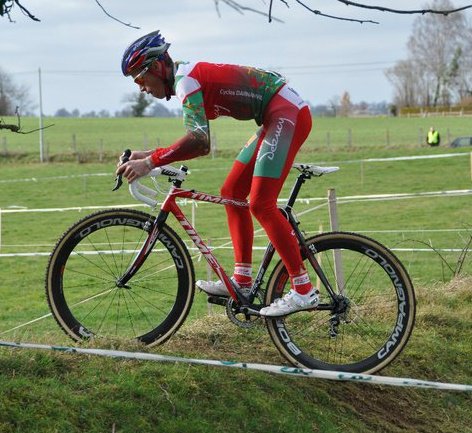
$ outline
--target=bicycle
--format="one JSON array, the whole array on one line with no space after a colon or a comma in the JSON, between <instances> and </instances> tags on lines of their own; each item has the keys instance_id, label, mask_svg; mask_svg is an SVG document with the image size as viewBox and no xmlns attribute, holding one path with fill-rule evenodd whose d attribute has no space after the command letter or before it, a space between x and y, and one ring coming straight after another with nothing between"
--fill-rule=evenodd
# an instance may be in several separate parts
<instances>
[{"instance_id":1,"label":"bicycle","mask_svg":"<svg viewBox=\"0 0 472 433\"><path fill-rule=\"evenodd\" d=\"M248 206L248 202L181 188L188 173L187 167L162 166L151 171L149 177L167 176L171 186L156 216L138 210L116 209L98 211L76 222L61 236L51 254L46 273L46 296L53 315L66 334L77 341L100 337L136 340L148 346L160 344L169 339L184 322L192 305L195 291L195 274L192 259L182 239L165 221L172 213L215 273L226 285L231 297L209 296L208 301L225 307L231 322L248 329L261 320L259 309L285 294L290 288L289 276L281 260L275 264L263 290L265 275L276 252L270 242L264 253L252 287L244 292L233 284L209 247L200 236L186 217L175 199L181 198L222 205ZM283 317L265 319L268 332L277 349L291 364L303 368L365 373L374 373L388 365L405 347L414 326L416 303L413 285L403 265L390 250L376 241L360 234L345 232L328 232L305 238L292 209L302 186L307 180L336 171L339 167L321 167L309 164L294 164L294 168L299 171L287 202L280 210L290 222L297 237L305 264L313 281L318 280L322 300L316 308L302 311ZM157 207L156 190L145 185L139 179L128 186L133 197L153 208ZM119 177L114 189L118 189L122 181Z\"/></svg>"}]
</instances>

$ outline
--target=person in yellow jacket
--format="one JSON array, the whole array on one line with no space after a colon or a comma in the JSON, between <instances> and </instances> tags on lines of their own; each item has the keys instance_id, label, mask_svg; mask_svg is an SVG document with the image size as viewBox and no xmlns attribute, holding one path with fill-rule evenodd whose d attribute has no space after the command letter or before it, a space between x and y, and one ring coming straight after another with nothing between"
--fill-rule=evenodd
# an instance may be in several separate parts
<instances>
[{"instance_id":1,"label":"person in yellow jacket","mask_svg":"<svg viewBox=\"0 0 472 433\"><path fill-rule=\"evenodd\" d=\"M432 126L429 131L427 135L427 144L430 146L439 146L440 142L440 135L438 131L433 128L435 127Z\"/></svg>"}]
</instances>

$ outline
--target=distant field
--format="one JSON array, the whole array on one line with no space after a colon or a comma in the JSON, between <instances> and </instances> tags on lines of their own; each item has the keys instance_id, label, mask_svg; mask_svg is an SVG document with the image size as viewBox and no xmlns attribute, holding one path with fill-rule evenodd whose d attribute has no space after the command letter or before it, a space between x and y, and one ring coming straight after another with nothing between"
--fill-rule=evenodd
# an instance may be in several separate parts
<instances>
[{"instance_id":1,"label":"distant field","mask_svg":"<svg viewBox=\"0 0 472 433\"><path fill-rule=\"evenodd\" d=\"M100 158L114 157L124 148L144 149L169 145L184 132L181 118L113 118L105 119L83 118L44 118L44 126L54 125L44 131L44 153L52 159L74 158L96 161ZM472 135L472 118L463 117L408 118L376 117L372 118L314 118L313 131L304 147L304 151L333 150L343 148L352 150L365 147L386 148L399 147L406 148L419 147L424 144L426 132L432 124L439 130L442 136L442 145L446 147L449 141L457 136ZM258 127L253 121L237 122L227 117L211 122L211 133L217 151L234 154L245 142ZM0 130L0 154L14 154L29 159L39 159L39 133L20 135ZM24 131L38 128L38 118L24 118L21 123ZM16 118L4 118L5 123L17 123Z\"/></svg>"}]
</instances>

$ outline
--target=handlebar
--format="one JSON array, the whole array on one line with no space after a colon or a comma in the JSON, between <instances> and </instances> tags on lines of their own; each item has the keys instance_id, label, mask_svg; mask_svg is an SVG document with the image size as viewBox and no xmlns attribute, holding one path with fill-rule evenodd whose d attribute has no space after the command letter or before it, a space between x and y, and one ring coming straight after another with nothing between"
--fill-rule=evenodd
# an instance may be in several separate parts
<instances>
[{"instance_id":1,"label":"handlebar","mask_svg":"<svg viewBox=\"0 0 472 433\"><path fill-rule=\"evenodd\" d=\"M160 167L155 168L149 172L147 176L155 177L161 175L165 175L169 176L169 179L173 181L173 180L182 181L184 180L188 170L187 166L183 166L179 169L169 165L165 165ZM129 159L132 153L130 149L126 149L120 157L120 165L122 165L129 161ZM121 173L115 179L115 183L114 187L111 191L116 191L121 187L123 182Z\"/></svg>"},{"instance_id":2,"label":"handlebar","mask_svg":"<svg viewBox=\"0 0 472 433\"><path fill-rule=\"evenodd\" d=\"M183 166L179 169L169 165L166 165L152 169L147 175L137 179L129 184L129 190L131 195L137 200L142 202L154 208L158 203L154 198L158 195L158 191L155 190L144 185L139 180L146 177L168 176L169 182L174 182L174 185L179 186L184 181L188 171L188 167Z\"/></svg>"},{"instance_id":3,"label":"handlebar","mask_svg":"<svg viewBox=\"0 0 472 433\"><path fill-rule=\"evenodd\" d=\"M126 149L123 153L120 158L120 165L121 165L129 161L129 157L131 156L131 151L130 149ZM115 191L119 189L122 185L122 176L120 173L115 179L115 183L114 187L111 191Z\"/></svg>"}]
</instances>

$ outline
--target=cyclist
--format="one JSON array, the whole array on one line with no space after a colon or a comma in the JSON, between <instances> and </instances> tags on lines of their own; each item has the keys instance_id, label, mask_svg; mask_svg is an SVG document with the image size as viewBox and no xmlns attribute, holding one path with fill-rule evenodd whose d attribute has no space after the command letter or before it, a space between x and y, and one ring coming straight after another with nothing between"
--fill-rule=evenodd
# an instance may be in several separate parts
<instances>
[{"instance_id":1,"label":"cyclist","mask_svg":"<svg viewBox=\"0 0 472 433\"><path fill-rule=\"evenodd\" d=\"M125 50L121 64L123 75L132 77L141 90L159 99L169 100L174 94L181 101L186 134L169 147L148 151L133 151L128 162L118 167L117 173L125 176L130 182L146 174L155 167L208 154L210 150L209 121L221 116L230 116L239 120L253 119L261 127L249 140L240 152L221 189L222 197L244 200L249 196L250 208L242 208L230 205L226 207L229 229L233 244L235 262L233 280L241 289L250 287L252 283L253 215L261 224L289 272L292 290L284 296L261 310L261 316L281 316L300 310L312 308L319 303L319 292L313 288L302 260L298 244L289 224L277 207L277 198L298 151L310 132L312 123L309 107L279 74L251 67L203 62L191 63L173 62L168 52L169 45L158 30L139 38ZM230 296L222 281L199 281L196 285L209 295Z\"/></svg>"}]
</instances>

